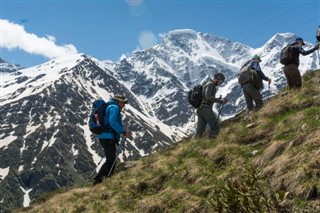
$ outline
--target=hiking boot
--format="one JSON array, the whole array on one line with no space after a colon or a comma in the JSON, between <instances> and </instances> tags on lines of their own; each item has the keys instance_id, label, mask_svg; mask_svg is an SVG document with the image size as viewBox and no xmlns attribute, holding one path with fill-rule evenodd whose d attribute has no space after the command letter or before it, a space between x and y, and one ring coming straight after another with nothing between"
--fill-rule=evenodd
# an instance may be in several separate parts
<instances>
[{"instance_id":1,"label":"hiking boot","mask_svg":"<svg viewBox=\"0 0 320 213\"><path fill-rule=\"evenodd\" d=\"M96 177L93 179L92 185L94 186L98 184L102 183L103 179L104 178Z\"/></svg>"}]
</instances>

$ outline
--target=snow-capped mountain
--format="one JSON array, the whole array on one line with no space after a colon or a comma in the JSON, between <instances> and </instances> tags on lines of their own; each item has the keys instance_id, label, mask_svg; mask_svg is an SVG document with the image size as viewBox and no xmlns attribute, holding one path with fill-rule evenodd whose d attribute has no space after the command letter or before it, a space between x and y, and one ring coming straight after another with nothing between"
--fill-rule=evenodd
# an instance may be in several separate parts
<instances>
[{"instance_id":1,"label":"snow-capped mountain","mask_svg":"<svg viewBox=\"0 0 320 213\"><path fill-rule=\"evenodd\" d=\"M19 65L13 64L6 61L1 58L0 59L0 72L2 73L9 72L13 72L17 70L18 70L23 68Z\"/></svg>"},{"instance_id":2,"label":"snow-capped mountain","mask_svg":"<svg viewBox=\"0 0 320 213\"><path fill-rule=\"evenodd\" d=\"M9 209L15 206L28 205L27 198L34 199L45 192L66 186L83 183L95 168L103 155L101 147L90 133L87 126L88 116L93 100L97 98L109 99L116 94L124 94L130 102L123 111L124 124L133 132L133 139L128 139L126 151L118 156L123 160L132 159L152 153L180 140L192 132L194 121L194 113L188 104L186 95L188 90L219 70L226 75L227 80L219 89L217 95L227 96L229 103L224 107L223 116L228 117L245 109L241 89L237 82L236 75L241 65L255 53L260 54L262 58L261 66L265 74L273 79L270 91L263 91L265 97L277 93L285 84L285 79L282 73L282 66L278 63L280 49L296 36L290 33L277 34L262 47L258 49L220 37L191 30L174 30L165 36L162 43L152 48L138 51L128 57L124 57L117 62L103 61L81 54L56 59L37 66L1 74L0 118L2 122L0 126L0 150L1 154L0 165L0 209ZM302 57L300 69L303 74L306 70L319 68L319 57L315 54Z\"/></svg>"}]
</instances>

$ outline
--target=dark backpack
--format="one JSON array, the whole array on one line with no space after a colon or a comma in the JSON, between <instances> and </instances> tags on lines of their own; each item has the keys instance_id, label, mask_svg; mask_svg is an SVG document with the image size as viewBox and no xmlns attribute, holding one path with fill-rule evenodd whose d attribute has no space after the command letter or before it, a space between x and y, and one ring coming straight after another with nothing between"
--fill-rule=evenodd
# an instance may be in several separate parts
<instances>
[{"instance_id":1,"label":"dark backpack","mask_svg":"<svg viewBox=\"0 0 320 213\"><path fill-rule=\"evenodd\" d=\"M250 71L250 77L254 87L259 90L262 89L263 89L263 83L261 78L257 72L256 70L252 69Z\"/></svg>"},{"instance_id":2,"label":"dark backpack","mask_svg":"<svg viewBox=\"0 0 320 213\"><path fill-rule=\"evenodd\" d=\"M200 107L202 101L203 95L203 85L198 85L192 88L192 89L188 91L188 100L191 105L192 105L192 107L196 108L196 109Z\"/></svg>"},{"instance_id":3,"label":"dark backpack","mask_svg":"<svg viewBox=\"0 0 320 213\"><path fill-rule=\"evenodd\" d=\"M245 84L249 82L252 82L253 86L257 89L259 90L263 88L263 85L262 80L256 70L251 68L251 60L250 60L244 64L240 70L239 74L238 75L238 81L241 85Z\"/></svg>"},{"instance_id":4,"label":"dark backpack","mask_svg":"<svg viewBox=\"0 0 320 213\"><path fill-rule=\"evenodd\" d=\"M104 101L105 100L100 99L98 100L96 100L93 102L91 111L88 124L89 125L89 129L92 133L96 134L100 134L103 132L109 132L111 128L104 124L105 111L107 107L109 104Z\"/></svg>"},{"instance_id":5,"label":"dark backpack","mask_svg":"<svg viewBox=\"0 0 320 213\"><path fill-rule=\"evenodd\" d=\"M292 48L293 44L289 44L283 48L280 53L280 63L284 65L287 65L292 62L293 56L293 52L291 46Z\"/></svg>"},{"instance_id":6,"label":"dark backpack","mask_svg":"<svg viewBox=\"0 0 320 213\"><path fill-rule=\"evenodd\" d=\"M251 68L251 60L247 62L242 66L238 75L238 80L239 84L241 84L242 85L247 83L251 81L251 75L250 73L252 69Z\"/></svg>"}]
</instances>

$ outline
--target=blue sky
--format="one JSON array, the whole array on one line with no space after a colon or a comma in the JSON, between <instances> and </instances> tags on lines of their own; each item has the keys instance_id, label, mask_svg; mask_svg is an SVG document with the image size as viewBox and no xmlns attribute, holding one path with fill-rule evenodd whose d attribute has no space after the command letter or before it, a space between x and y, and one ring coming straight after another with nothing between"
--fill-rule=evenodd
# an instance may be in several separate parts
<instances>
[{"instance_id":1,"label":"blue sky","mask_svg":"<svg viewBox=\"0 0 320 213\"><path fill-rule=\"evenodd\" d=\"M199 32L209 33L243 43L255 48L262 47L275 33L288 32L294 32L308 42L316 43L315 32L320 23L320 0L314 1L303 0L299 1L270 0L266 1L252 0L241 1L231 0L227 1L219 0L102 0L31 0L27 1L17 0L1 0L1 53L0 57L7 61L27 67L37 65L58 56L75 52L82 53L95 57L100 60L108 60L117 61L122 54L129 55L137 49L143 49L161 43L161 36L175 29L192 29Z\"/></svg>"}]
</instances>

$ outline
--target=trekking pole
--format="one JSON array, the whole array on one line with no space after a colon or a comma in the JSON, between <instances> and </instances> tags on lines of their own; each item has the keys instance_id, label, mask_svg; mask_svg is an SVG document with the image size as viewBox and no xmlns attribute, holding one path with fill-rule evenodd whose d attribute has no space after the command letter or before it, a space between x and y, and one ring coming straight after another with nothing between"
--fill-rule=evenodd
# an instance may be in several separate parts
<instances>
[{"instance_id":1,"label":"trekking pole","mask_svg":"<svg viewBox=\"0 0 320 213\"><path fill-rule=\"evenodd\" d=\"M117 155L113 163L111 168L110 169L107 177L109 177L111 173L111 172L113 169L117 160Z\"/></svg>"},{"instance_id":2,"label":"trekking pole","mask_svg":"<svg viewBox=\"0 0 320 213\"><path fill-rule=\"evenodd\" d=\"M215 127L219 122L221 112L224 107L224 105L222 104L220 104L220 109L219 107L217 118L215 123Z\"/></svg>"},{"instance_id":3,"label":"trekking pole","mask_svg":"<svg viewBox=\"0 0 320 213\"><path fill-rule=\"evenodd\" d=\"M92 172L83 186L83 189L92 177L94 173L99 166L103 159L103 157L102 157L99 162L98 164Z\"/></svg>"},{"instance_id":4,"label":"trekking pole","mask_svg":"<svg viewBox=\"0 0 320 213\"><path fill-rule=\"evenodd\" d=\"M316 36L317 42L319 45L320 41L320 24L317 29ZM320 66L320 52L318 47L318 52L319 64Z\"/></svg>"},{"instance_id":5,"label":"trekking pole","mask_svg":"<svg viewBox=\"0 0 320 213\"><path fill-rule=\"evenodd\" d=\"M224 105L222 103L221 105L218 112L218 122L219 120L219 119L221 112L224 107Z\"/></svg>"},{"instance_id":6,"label":"trekking pole","mask_svg":"<svg viewBox=\"0 0 320 213\"><path fill-rule=\"evenodd\" d=\"M268 83L268 90L267 94L268 94L267 100L269 100L270 94L270 83Z\"/></svg>"},{"instance_id":7,"label":"trekking pole","mask_svg":"<svg viewBox=\"0 0 320 213\"><path fill-rule=\"evenodd\" d=\"M112 165L112 166L109 171L107 177L109 177L110 176L113 169L116 163L118 155L119 154L123 151L120 147L121 146L120 144L117 151L117 155ZM122 146L124 146L126 139L126 137L122 137L121 142L120 143L124 145Z\"/></svg>"}]
</instances>

